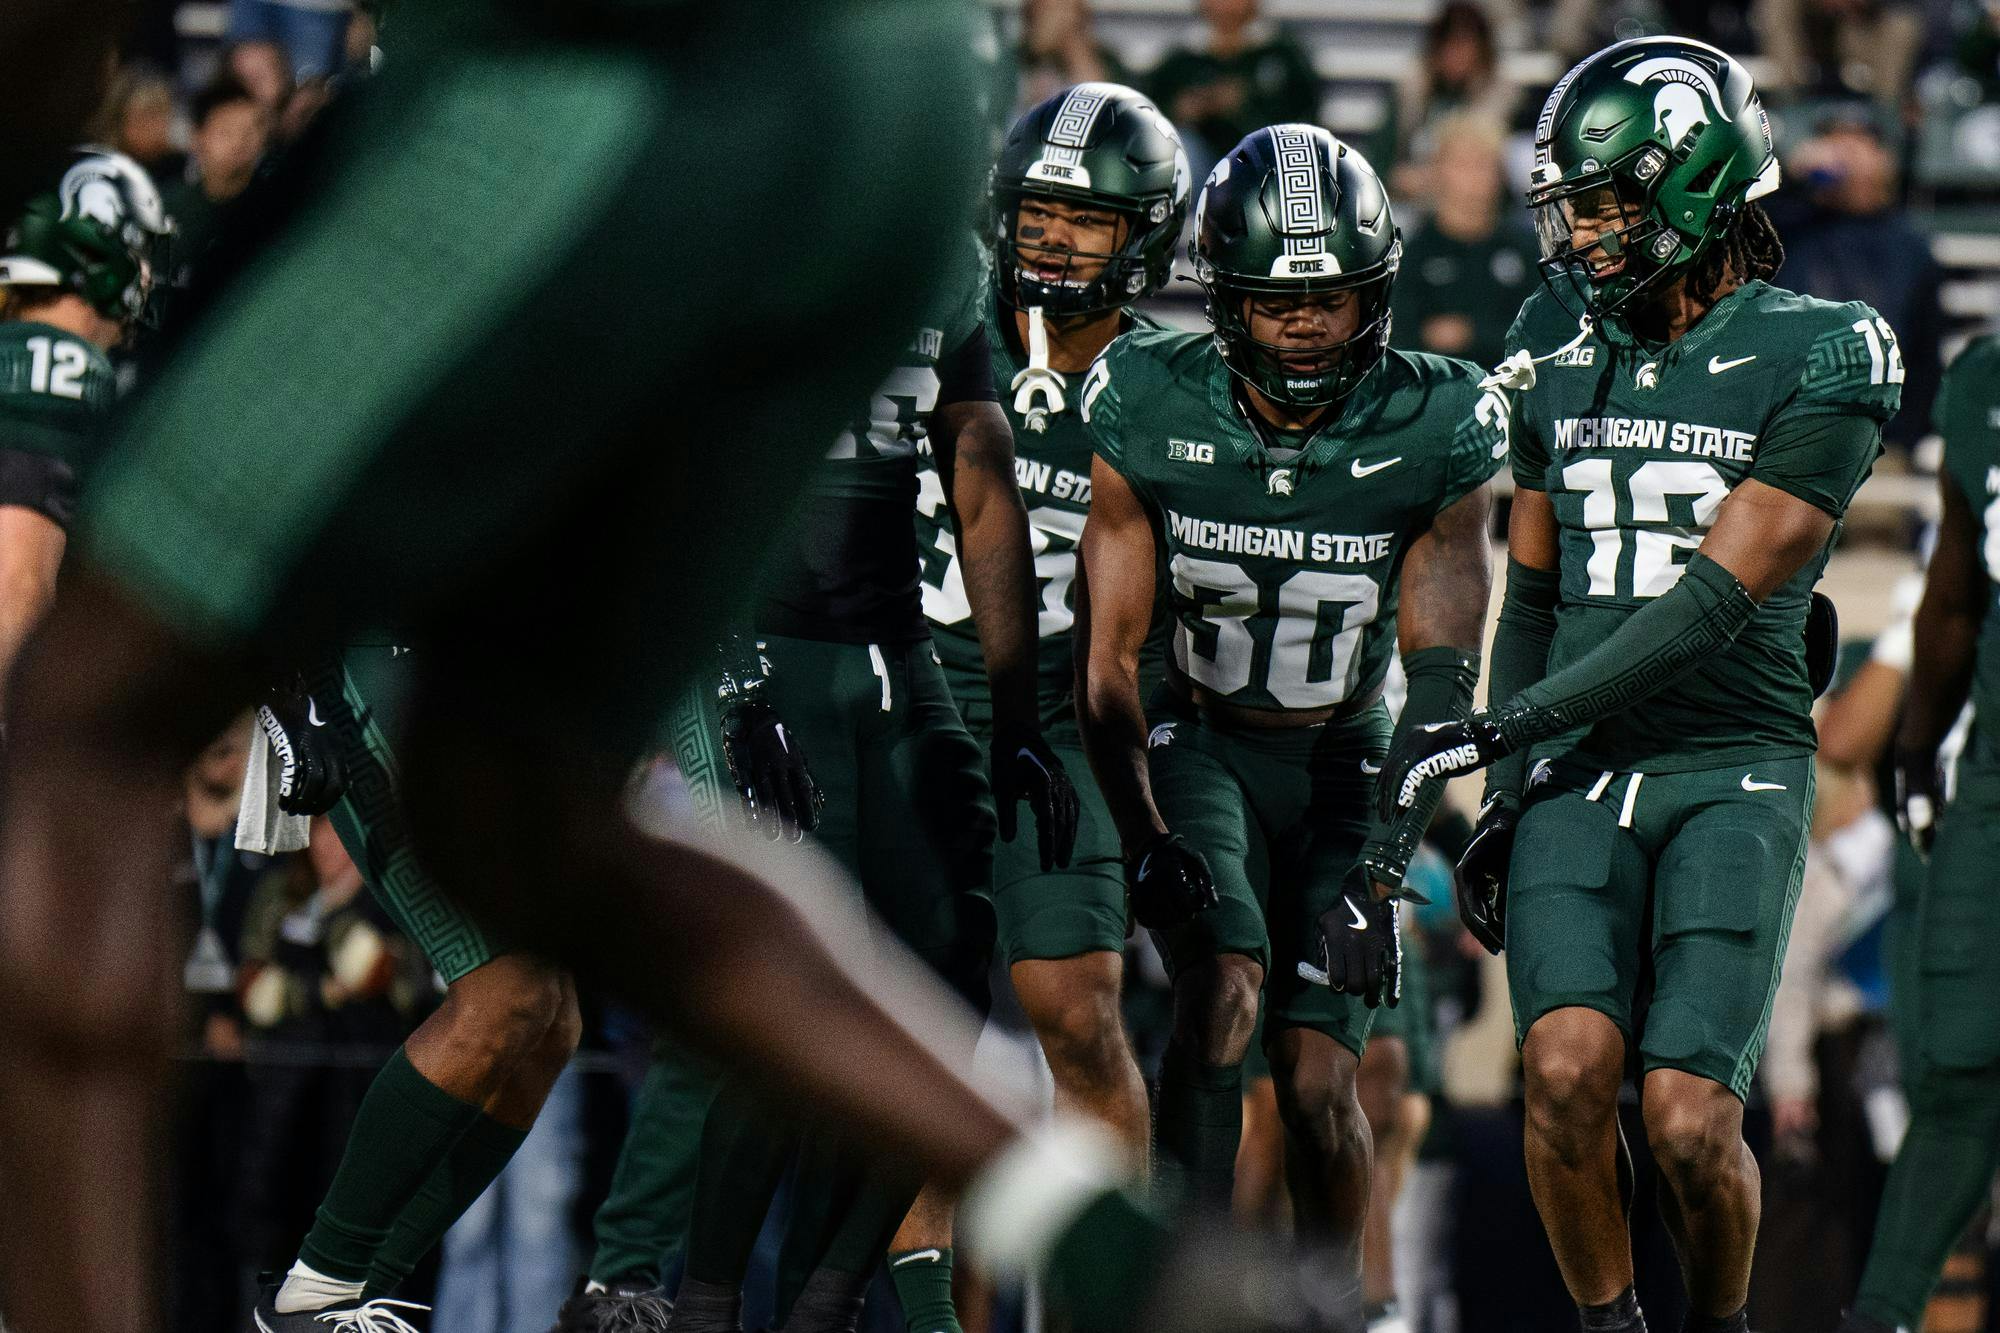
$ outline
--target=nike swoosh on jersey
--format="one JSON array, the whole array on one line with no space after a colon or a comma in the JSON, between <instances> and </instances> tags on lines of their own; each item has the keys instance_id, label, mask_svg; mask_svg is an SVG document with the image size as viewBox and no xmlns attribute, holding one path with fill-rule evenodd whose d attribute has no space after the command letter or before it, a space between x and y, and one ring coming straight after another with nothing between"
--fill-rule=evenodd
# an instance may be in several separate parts
<instances>
[{"instance_id":1,"label":"nike swoosh on jersey","mask_svg":"<svg viewBox=\"0 0 2000 1333\"><path fill-rule=\"evenodd\" d=\"M1754 781L1751 774L1746 773L1741 780L1741 789L1747 792L1774 790L1782 791L1787 789L1786 784L1779 783Z\"/></svg>"},{"instance_id":2,"label":"nike swoosh on jersey","mask_svg":"<svg viewBox=\"0 0 2000 1333\"><path fill-rule=\"evenodd\" d=\"M932 1248L914 1252L903 1256L893 1261L890 1266L894 1268L917 1262L924 1261L936 1262L942 1259L941 1249Z\"/></svg>"},{"instance_id":3,"label":"nike swoosh on jersey","mask_svg":"<svg viewBox=\"0 0 2000 1333\"><path fill-rule=\"evenodd\" d=\"M1757 355L1753 354L1736 359L1725 361L1716 356L1712 355L1708 364L1709 374L1719 374L1729 369L1748 363L1757 359Z\"/></svg>"},{"instance_id":4,"label":"nike swoosh on jersey","mask_svg":"<svg viewBox=\"0 0 2000 1333\"><path fill-rule=\"evenodd\" d=\"M309 706L308 717L309 724L315 727L319 727L325 725L318 715L316 699L308 697Z\"/></svg>"},{"instance_id":5,"label":"nike swoosh on jersey","mask_svg":"<svg viewBox=\"0 0 2000 1333\"><path fill-rule=\"evenodd\" d=\"M1351 460L1351 474L1357 479L1363 478L1393 466L1403 461L1402 456L1396 456L1376 463L1364 465L1360 459Z\"/></svg>"},{"instance_id":6,"label":"nike swoosh on jersey","mask_svg":"<svg viewBox=\"0 0 2000 1333\"><path fill-rule=\"evenodd\" d=\"M1350 899L1345 903L1350 909L1354 919L1350 924L1350 928L1357 931L1365 931L1368 927L1368 923L1356 903Z\"/></svg>"},{"instance_id":7,"label":"nike swoosh on jersey","mask_svg":"<svg viewBox=\"0 0 2000 1333\"><path fill-rule=\"evenodd\" d=\"M1371 764L1367 759L1359 760L1359 766L1362 773L1369 776L1379 775L1382 771L1382 766L1378 764Z\"/></svg>"}]
</instances>

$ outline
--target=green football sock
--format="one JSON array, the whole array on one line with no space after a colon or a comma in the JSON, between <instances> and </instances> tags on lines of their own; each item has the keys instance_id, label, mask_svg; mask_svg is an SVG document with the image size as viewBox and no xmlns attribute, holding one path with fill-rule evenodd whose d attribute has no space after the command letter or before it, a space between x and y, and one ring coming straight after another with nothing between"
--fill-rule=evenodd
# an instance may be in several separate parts
<instances>
[{"instance_id":1,"label":"green football sock","mask_svg":"<svg viewBox=\"0 0 2000 1333\"><path fill-rule=\"evenodd\" d=\"M1196 1059L1177 1042L1170 1042L1163 1056L1155 1115L1159 1181L1170 1190L1177 1186L1181 1201L1220 1211L1229 1205L1240 1137L1242 1110L1242 1064L1210 1065Z\"/></svg>"},{"instance_id":2,"label":"green football sock","mask_svg":"<svg viewBox=\"0 0 2000 1333\"><path fill-rule=\"evenodd\" d=\"M1916 1328L1954 1246L1986 1199L2000 1156L2000 1070L1960 1071L1929 1066L1921 1072L1912 1090L1912 1120L1886 1184L1870 1254L1854 1306L1854 1312L1893 1327Z\"/></svg>"},{"instance_id":3,"label":"green football sock","mask_svg":"<svg viewBox=\"0 0 2000 1333\"><path fill-rule=\"evenodd\" d=\"M366 1293L370 1298L391 1294L440 1241L447 1230L502 1172L527 1137L527 1131L508 1126L482 1112L425 1182L417 1197L403 1210L383 1247L377 1253Z\"/></svg>"},{"instance_id":4,"label":"green football sock","mask_svg":"<svg viewBox=\"0 0 2000 1333\"><path fill-rule=\"evenodd\" d=\"M907 1333L963 1333L956 1316L952 1293L953 1249L945 1248L892 1252L888 1259L889 1272L903 1310Z\"/></svg>"},{"instance_id":5,"label":"green football sock","mask_svg":"<svg viewBox=\"0 0 2000 1333\"><path fill-rule=\"evenodd\" d=\"M436 1168L480 1116L480 1108L458 1100L422 1076L399 1047L374 1080L357 1113L341 1164L299 1253L302 1261L321 1274L344 1281L365 1282L394 1225Z\"/></svg>"}]
</instances>

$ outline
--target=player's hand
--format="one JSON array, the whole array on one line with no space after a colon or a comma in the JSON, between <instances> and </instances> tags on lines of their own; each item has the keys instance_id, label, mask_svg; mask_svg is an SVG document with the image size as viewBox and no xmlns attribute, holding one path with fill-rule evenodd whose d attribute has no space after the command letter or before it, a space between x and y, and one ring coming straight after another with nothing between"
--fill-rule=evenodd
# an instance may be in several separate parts
<instances>
[{"instance_id":1,"label":"player's hand","mask_svg":"<svg viewBox=\"0 0 2000 1333\"><path fill-rule=\"evenodd\" d=\"M1126 879L1135 919L1148 930L1170 929L1184 924L1198 914L1219 904L1219 896L1205 858L1178 834L1158 833L1148 840L1126 864Z\"/></svg>"},{"instance_id":2,"label":"player's hand","mask_svg":"<svg viewBox=\"0 0 2000 1333\"><path fill-rule=\"evenodd\" d=\"M1504 924L1508 873L1519 815L1518 802L1513 796L1496 794L1480 810L1475 829L1453 871L1458 913L1467 931L1492 955L1501 954L1504 944Z\"/></svg>"},{"instance_id":3,"label":"player's hand","mask_svg":"<svg viewBox=\"0 0 2000 1333\"><path fill-rule=\"evenodd\" d=\"M1041 870L1045 873L1071 864L1080 816L1079 798L1063 764L1039 731L1009 729L997 731L990 755L990 772L1001 837L1010 842L1018 836L1017 805L1024 798L1029 802L1037 822Z\"/></svg>"},{"instance_id":4,"label":"player's hand","mask_svg":"<svg viewBox=\"0 0 2000 1333\"><path fill-rule=\"evenodd\" d=\"M1894 762L1898 824L1917 852L1927 860L1936 837L1937 825L1944 806L1944 786L1942 770L1935 751L1898 749Z\"/></svg>"},{"instance_id":5,"label":"player's hand","mask_svg":"<svg viewBox=\"0 0 2000 1333\"><path fill-rule=\"evenodd\" d=\"M1400 900L1379 897L1364 865L1357 863L1347 876L1340 901L1320 916L1317 930L1318 966L1301 961L1297 970L1303 979L1360 997L1369 1008L1398 1005L1401 994Z\"/></svg>"},{"instance_id":6,"label":"player's hand","mask_svg":"<svg viewBox=\"0 0 2000 1333\"><path fill-rule=\"evenodd\" d=\"M256 721L268 739L280 763L278 807L289 815L315 816L326 813L342 798L348 786L337 739L325 725L316 702L299 684L271 689L257 711Z\"/></svg>"},{"instance_id":7,"label":"player's hand","mask_svg":"<svg viewBox=\"0 0 2000 1333\"><path fill-rule=\"evenodd\" d=\"M1392 824L1401 812L1414 804L1425 781L1444 779L1480 769L1509 754L1514 749L1482 709L1465 718L1411 728L1393 743L1383 765L1376 792L1379 818Z\"/></svg>"},{"instance_id":8,"label":"player's hand","mask_svg":"<svg viewBox=\"0 0 2000 1333\"><path fill-rule=\"evenodd\" d=\"M805 756L796 739L767 701L754 698L725 710L722 720L723 751L751 825L771 841L785 837L796 843L815 829L824 797L810 775Z\"/></svg>"}]
</instances>

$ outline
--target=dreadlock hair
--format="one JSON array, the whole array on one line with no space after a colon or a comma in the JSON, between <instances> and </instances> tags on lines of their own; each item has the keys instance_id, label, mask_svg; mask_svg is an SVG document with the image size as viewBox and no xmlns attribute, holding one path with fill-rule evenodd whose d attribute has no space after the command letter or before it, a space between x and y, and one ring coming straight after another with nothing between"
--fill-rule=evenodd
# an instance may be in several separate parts
<instances>
[{"instance_id":1,"label":"dreadlock hair","mask_svg":"<svg viewBox=\"0 0 2000 1333\"><path fill-rule=\"evenodd\" d=\"M1723 236L1698 259L1688 274L1685 289L1711 304L1725 284L1733 286L1756 280L1768 280L1778 272L1786 253L1773 222L1759 203L1746 202L1735 211Z\"/></svg>"}]
</instances>

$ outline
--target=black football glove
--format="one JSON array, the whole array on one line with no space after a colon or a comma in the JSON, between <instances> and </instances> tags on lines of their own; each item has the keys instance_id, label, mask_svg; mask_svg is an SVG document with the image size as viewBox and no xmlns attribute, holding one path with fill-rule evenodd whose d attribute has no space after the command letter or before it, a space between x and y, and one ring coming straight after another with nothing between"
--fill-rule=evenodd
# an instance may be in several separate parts
<instances>
[{"instance_id":1,"label":"black football glove","mask_svg":"<svg viewBox=\"0 0 2000 1333\"><path fill-rule=\"evenodd\" d=\"M1303 961L1297 965L1300 977L1310 982L1327 985L1333 990L1361 997L1369 1008L1398 1005L1401 995L1400 899L1377 899L1366 865L1357 863L1348 873L1339 903L1320 915L1317 930L1318 967Z\"/></svg>"},{"instance_id":2,"label":"black football glove","mask_svg":"<svg viewBox=\"0 0 2000 1333\"><path fill-rule=\"evenodd\" d=\"M1917 852L1927 860L1936 837L1937 827L1944 805L1944 785L1942 769L1934 751L1898 749L1894 763L1898 824Z\"/></svg>"},{"instance_id":3,"label":"black football glove","mask_svg":"<svg viewBox=\"0 0 2000 1333\"><path fill-rule=\"evenodd\" d=\"M824 797L810 775L805 757L796 740L769 702L753 696L722 711L723 752L751 825L773 841L786 837L796 843L815 829Z\"/></svg>"},{"instance_id":4,"label":"black football glove","mask_svg":"<svg viewBox=\"0 0 2000 1333\"><path fill-rule=\"evenodd\" d=\"M1039 731L1008 730L996 733L990 756L990 775L1001 837L1011 843L1017 836L1018 801L1028 800L1037 822L1041 870L1045 873L1071 864L1080 816L1079 798L1063 764Z\"/></svg>"},{"instance_id":5,"label":"black football glove","mask_svg":"<svg viewBox=\"0 0 2000 1333\"><path fill-rule=\"evenodd\" d=\"M1393 823L1401 812L1414 804L1425 781L1447 778L1482 768L1512 752L1514 747L1482 710L1465 718L1410 728L1392 744L1377 784L1377 812L1384 823Z\"/></svg>"},{"instance_id":6,"label":"black football glove","mask_svg":"<svg viewBox=\"0 0 2000 1333\"><path fill-rule=\"evenodd\" d=\"M285 814L311 816L322 815L338 803L348 787L338 740L322 720L316 701L297 683L271 689L257 711L256 721L268 738L280 764L278 806Z\"/></svg>"},{"instance_id":7,"label":"black football glove","mask_svg":"<svg viewBox=\"0 0 2000 1333\"><path fill-rule=\"evenodd\" d=\"M1139 924L1149 930L1165 930L1185 924L1197 914L1218 905L1219 896L1205 858L1177 834L1159 833L1150 838L1126 864L1126 878L1134 915Z\"/></svg>"},{"instance_id":8,"label":"black football glove","mask_svg":"<svg viewBox=\"0 0 2000 1333\"><path fill-rule=\"evenodd\" d=\"M1504 947L1504 924L1508 873L1519 815L1518 800L1510 795L1496 794L1480 810L1475 828L1454 869L1455 896L1462 924L1490 954L1499 955Z\"/></svg>"}]
</instances>

